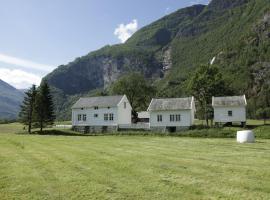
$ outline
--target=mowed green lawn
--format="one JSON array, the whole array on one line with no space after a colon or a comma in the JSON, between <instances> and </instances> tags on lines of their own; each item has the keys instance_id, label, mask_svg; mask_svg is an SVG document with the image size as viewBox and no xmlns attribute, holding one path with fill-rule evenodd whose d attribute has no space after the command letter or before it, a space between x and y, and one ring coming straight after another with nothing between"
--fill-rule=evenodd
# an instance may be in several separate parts
<instances>
[{"instance_id":1,"label":"mowed green lawn","mask_svg":"<svg viewBox=\"0 0 270 200\"><path fill-rule=\"evenodd\" d=\"M251 199L270 199L270 140L260 140L253 144L237 144L231 139L204 139L171 137L137 136L99 136L95 137L65 136L48 136L28 135L0 134L0 199L126 199Z\"/></svg>"}]
</instances>

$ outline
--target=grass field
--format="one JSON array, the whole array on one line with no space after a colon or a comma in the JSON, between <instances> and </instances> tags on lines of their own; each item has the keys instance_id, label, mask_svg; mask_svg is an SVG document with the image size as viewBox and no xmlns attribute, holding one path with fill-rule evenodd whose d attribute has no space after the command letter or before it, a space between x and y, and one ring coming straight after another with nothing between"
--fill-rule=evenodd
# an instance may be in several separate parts
<instances>
[{"instance_id":1,"label":"grass field","mask_svg":"<svg viewBox=\"0 0 270 200\"><path fill-rule=\"evenodd\" d=\"M270 140L259 138L255 144L236 144L235 139L215 139L147 136L99 136L95 137L73 136L18 135L12 134L23 127L19 124L12 124L8 125L0 125L0 200L11 199L253 199L270 199Z\"/></svg>"}]
</instances>

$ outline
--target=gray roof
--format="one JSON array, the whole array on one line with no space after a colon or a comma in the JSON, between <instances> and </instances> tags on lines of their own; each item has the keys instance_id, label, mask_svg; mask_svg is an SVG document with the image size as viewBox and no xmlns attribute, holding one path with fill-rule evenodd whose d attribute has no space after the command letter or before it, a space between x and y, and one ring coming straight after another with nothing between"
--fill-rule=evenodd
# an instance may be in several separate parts
<instances>
[{"instance_id":1,"label":"gray roof","mask_svg":"<svg viewBox=\"0 0 270 200\"><path fill-rule=\"evenodd\" d=\"M71 107L74 108L84 108L101 107L116 107L123 97L123 95L121 96L105 96L93 97L81 98Z\"/></svg>"},{"instance_id":2,"label":"gray roof","mask_svg":"<svg viewBox=\"0 0 270 200\"><path fill-rule=\"evenodd\" d=\"M193 97L188 97L186 98L172 98L156 99L152 99L152 100L148 108L148 111L155 111L172 110L187 110L192 109L192 105L191 104L193 100Z\"/></svg>"},{"instance_id":3,"label":"gray roof","mask_svg":"<svg viewBox=\"0 0 270 200\"><path fill-rule=\"evenodd\" d=\"M213 107L232 106L246 106L246 100L245 95L241 96L236 96L220 97L213 97L212 100L212 105Z\"/></svg>"}]
</instances>

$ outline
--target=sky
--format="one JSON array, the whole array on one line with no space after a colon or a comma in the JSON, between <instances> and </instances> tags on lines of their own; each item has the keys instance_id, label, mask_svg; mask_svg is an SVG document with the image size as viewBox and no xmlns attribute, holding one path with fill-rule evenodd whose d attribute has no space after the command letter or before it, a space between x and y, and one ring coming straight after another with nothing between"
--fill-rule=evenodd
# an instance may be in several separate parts
<instances>
[{"instance_id":1,"label":"sky","mask_svg":"<svg viewBox=\"0 0 270 200\"><path fill-rule=\"evenodd\" d=\"M181 8L197 4L207 4L209 0L48 0L44 1L40 0L0 0L0 79L19 89L24 89L29 87L33 84L38 85L44 76L60 65L69 63L76 58L98 49L106 45L111 45L124 42L138 30L143 27L156 20Z\"/></svg>"}]
</instances>

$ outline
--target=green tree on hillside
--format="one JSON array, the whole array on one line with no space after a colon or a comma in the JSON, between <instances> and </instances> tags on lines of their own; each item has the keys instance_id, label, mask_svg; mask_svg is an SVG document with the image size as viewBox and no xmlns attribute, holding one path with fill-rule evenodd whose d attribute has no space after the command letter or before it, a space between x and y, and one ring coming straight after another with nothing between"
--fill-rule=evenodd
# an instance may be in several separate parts
<instances>
[{"instance_id":1,"label":"green tree on hillside","mask_svg":"<svg viewBox=\"0 0 270 200\"><path fill-rule=\"evenodd\" d=\"M38 92L36 97L35 106L35 115L38 127L39 127L41 132L46 125L52 125L55 119L54 109L53 100L51 95L49 86L47 82L45 81L43 81L38 89Z\"/></svg>"},{"instance_id":2,"label":"green tree on hillside","mask_svg":"<svg viewBox=\"0 0 270 200\"><path fill-rule=\"evenodd\" d=\"M211 65L203 65L199 67L198 67L196 71L195 71L188 84L188 88L193 96L195 97L199 104L199 108L206 121L208 127L209 123L209 119L212 119L213 115L212 108L211 104L213 95L214 96L220 96L228 94L229 90L226 86L225 82L222 77L222 75L219 71L218 67Z\"/></svg>"},{"instance_id":3,"label":"green tree on hillside","mask_svg":"<svg viewBox=\"0 0 270 200\"><path fill-rule=\"evenodd\" d=\"M36 87L37 86L33 85L32 86L26 93L25 91L25 96L21 106L21 109L19 115L19 120L24 124L28 126L28 133L31 133L32 125L34 120L33 116L34 110L34 106L37 92Z\"/></svg>"},{"instance_id":4,"label":"green tree on hillside","mask_svg":"<svg viewBox=\"0 0 270 200\"><path fill-rule=\"evenodd\" d=\"M149 83L145 80L144 76L138 73L131 73L124 76L117 81L115 82L111 88L111 93L116 95L117 94L119 95L126 94L128 98L133 109L132 111L133 117L137 118L136 112L138 111L142 111L146 109L150 102L152 97L155 95L156 91L154 87Z\"/></svg>"}]
</instances>

